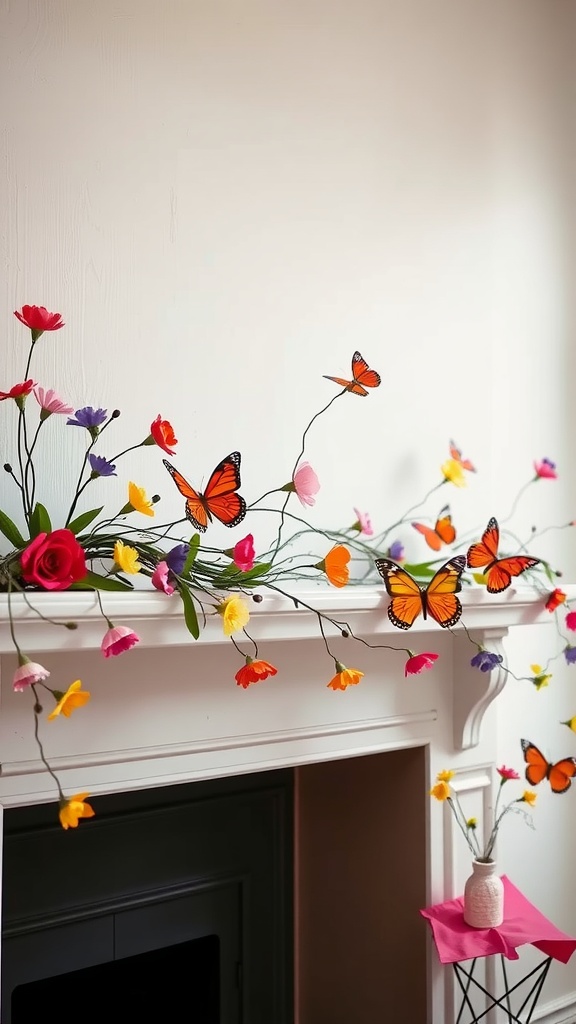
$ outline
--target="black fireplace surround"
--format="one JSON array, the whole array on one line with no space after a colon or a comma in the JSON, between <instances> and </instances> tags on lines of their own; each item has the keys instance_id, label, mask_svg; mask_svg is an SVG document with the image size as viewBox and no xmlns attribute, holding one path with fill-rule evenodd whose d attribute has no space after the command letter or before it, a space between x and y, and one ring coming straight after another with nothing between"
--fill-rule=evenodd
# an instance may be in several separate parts
<instances>
[{"instance_id":1,"label":"black fireplace surround","mask_svg":"<svg viewBox=\"0 0 576 1024\"><path fill-rule=\"evenodd\" d=\"M54 819L54 805L12 809L6 811L3 877L2 1024L36 1024L52 1018L59 1023L135 1021L139 1024L192 1021L196 1024L289 1024L293 1019L293 777L290 769L148 790L91 799L97 817L65 833Z\"/></svg>"}]
</instances>

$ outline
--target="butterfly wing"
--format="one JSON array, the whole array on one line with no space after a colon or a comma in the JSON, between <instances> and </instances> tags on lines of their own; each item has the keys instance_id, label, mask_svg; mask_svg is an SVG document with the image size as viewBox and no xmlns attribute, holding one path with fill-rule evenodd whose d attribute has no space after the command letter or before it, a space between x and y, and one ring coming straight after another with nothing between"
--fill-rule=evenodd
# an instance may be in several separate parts
<instances>
[{"instance_id":1,"label":"butterfly wing","mask_svg":"<svg viewBox=\"0 0 576 1024\"><path fill-rule=\"evenodd\" d=\"M525 776L528 782L532 785L537 785L548 776L548 771L551 766L538 748L528 740L522 739L521 744L525 762L527 766L525 772Z\"/></svg>"},{"instance_id":2,"label":"butterfly wing","mask_svg":"<svg viewBox=\"0 0 576 1024\"><path fill-rule=\"evenodd\" d=\"M461 451L457 447L453 441L450 441L449 449L451 457L461 465L463 469L472 472L476 472L474 465L468 460L462 459Z\"/></svg>"},{"instance_id":3,"label":"butterfly wing","mask_svg":"<svg viewBox=\"0 0 576 1024\"><path fill-rule=\"evenodd\" d=\"M540 559L520 555L504 558L496 561L486 572L487 588L488 592L493 593L499 593L506 589L510 585L512 577L516 577L528 569L540 563Z\"/></svg>"},{"instance_id":4,"label":"butterfly wing","mask_svg":"<svg viewBox=\"0 0 576 1024\"><path fill-rule=\"evenodd\" d=\"M481 541L470 546L467 555L467 565L471 568L479 568L493 563L497 560L499 539L499 528L496 520L493 516L489 521L486 529L483 534Z\"/></svg>"},{"instance_id":5,"label":"butterfly wing","mask_svg":"<svg viewBox=\"0 0 576 1024\"><path fill-rule=\"evenodd\" d=\"M336 383L350 392L362 396L367 396L368 392L365 388L370 388L379 386L381 382L380 375L375 371L371 369L363 358L359 351L353 353L352 362L352 380L347 380L337 377L325 375L325 379L328 379Z\"/></svg>"},{"instance_id":6,"label":"butterfly wing","mask_svg":"<svg viewBox=\"0 0 576 1024\"><path fill-rule=\"evenodd\" d=\"M460 579L466 565L466 556L460 555L450 560L438 570L426 588L424 595L425 609L438 624L444 628L453 627L459 620L462 613L462 606L456 595L461 589L461 583Z\"/></svg>"},{"instance_id":7,"label":"butterfly wing","mask_svg":"<svg viewBox=\"0 0 576 1024\"><path fill-rule=\"evenodd\" d=\"M208 516L202 500L202 495L197 492L174 466L165 459L163 459L163 463L173 479L182 496L186 498L185 512L186 516L196 529L202 532L206 531L208 523Z\"/></svg>"},{"instance_id":8,"label":"butterfly wing","mask_svg":"<svg viewBox=\"0 0 576 1024\"><path fill-rule=\"evenodd\" d=\"M234 527L243 520L246 514L246 501L236 492L241 485L240 472L240 465L241 457L239 452L235 451L222 460L212 473L201 499L209 517L213 516L228 527Z\"/></svg>"},{"instance_id":9,"label":"butterfly wing","mask_svg":"<svg viewBox=\"0 0 576 1024\"><path fill-rule=\"evenodd\" d=\"M552 791L557 794L566 792L570 787L573 779L576 774L576 761L572 758L566 758L550 766L548 777Z\"/></svg>"},{"instance_id":10,"label":"butterfly wing","mask_svg":"<svg viewBox=\"0 0 576 1024\"><path fill-rule=\"evenodd\" d=\"M412 524L413 528L423 535L428 546L434 551L440 551L442 544L442 540L435 529L426 525L421 523L413 522Z\"/></svg>"},{"instance_id":11,"label":"butterfly wing","mask_svg":"<svg viewBox=\"0 0 576 1024\"><path fill-rule=\"evenodd\" d=\"M456 532L452 522L449 507L445 506L440 512L436 523L435 532L444 544L452 544L456 537Z\"/></svg>"},{"instance_id":12,"label":"butterfly wing","mask_svg":"<svg viewBox=\"0 0 576 1024\"><path fill-rule=\"evenodd\" d=\"M384 581L387 592L391 598L388 610L388 616L393 625L401 629L409 629L424 608L421 588L408 572L391 560L383 558L376 560L375 565Z\"/></svg>"}]
</instances>

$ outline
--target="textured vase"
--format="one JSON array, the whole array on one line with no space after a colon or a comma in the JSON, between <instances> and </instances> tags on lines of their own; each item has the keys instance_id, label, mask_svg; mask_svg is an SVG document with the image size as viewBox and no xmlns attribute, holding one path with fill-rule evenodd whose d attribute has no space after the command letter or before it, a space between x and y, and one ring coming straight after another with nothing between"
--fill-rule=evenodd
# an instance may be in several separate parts
<instances>
[{"instance_id":1,"label":"textured vase","mask_svg":"<svg viewBox=\"0 0 576 1024\"><path fill-rule=\"evenodd\" d=\"M504 889L502 880L496 873L497 867L495 862L484 862L473 860L473 873L466 881L464 893L464 919L467 924L473 927L480 928L497 927L502 923L504 914Z\"/></svg>"}]
</instances>

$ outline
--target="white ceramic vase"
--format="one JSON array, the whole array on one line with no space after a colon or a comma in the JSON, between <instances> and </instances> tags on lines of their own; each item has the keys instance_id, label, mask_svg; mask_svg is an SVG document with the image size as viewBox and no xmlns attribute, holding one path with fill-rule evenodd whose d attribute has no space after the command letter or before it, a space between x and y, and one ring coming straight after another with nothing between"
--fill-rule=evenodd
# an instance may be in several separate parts
<instances>
[{"instance_id":1,"label":"white ceramic vase","mask_svg":"<svg viewBox=\"0 0 576 1024\"><path fill-rule=\"evenodd\" d=\"M496 874L497 866L494 861L485 862L473 860L473 873L466 881L464 893L464 921L472 927L479 928L497 927L502 923L504 914L504 889L502 879Z\"/></svg>"}]
</instances>

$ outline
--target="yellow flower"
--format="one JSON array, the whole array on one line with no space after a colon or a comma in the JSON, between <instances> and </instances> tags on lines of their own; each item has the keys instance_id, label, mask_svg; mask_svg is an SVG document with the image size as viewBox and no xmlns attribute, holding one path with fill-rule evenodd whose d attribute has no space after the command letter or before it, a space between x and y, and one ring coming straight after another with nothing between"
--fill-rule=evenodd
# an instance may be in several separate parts
<instances>
[{"instance_id":1,"label":"yellow flower","mask_svg":"<svg viewBox=\"0 0 576 1024\"><path fill-rule=\"evenodd\" d=\"M330 681L326 686L335 690L344 690L350 685L357 685L365 673L358 670L346 668L343 664L335 660L336 675Z\"/></svg>"},{"instance_id":2,"label":"yellow flower","mask_svg":"<svg viewBox=\"0 0 576 1024\"><path fill-rule=\"evenodd\" d=\"M250 616L248 607L243 599L237 596L232 595L218 605L217 610L222 617L223 621L223 631L226 636L229 636L243 628L248 623Z\"/></svg>"},{"instance_id":3,"label":"yellow flower","mask_svg":"<svg viewBox=\"0 0 576 1024\"><path fill-rule=\"evenodd\" d=\"M441 770L437 775L437 781L442 782L450 782L453 777L454 777L455 773L453 770Z\"/></svg>"},{"instance_id":4,"label":"yellow flower","mask_svg":"<svg viewBox=\"0 0 576 1024\"><path fill-rule=\"evenodd\" d=\"M561 723L559 724L563 724L567 726L574 732L576 732L576 716L573 716L572 718L568 720Z\"/></svg>"},{"instance_id":5,"label":"yellow flower","mask_svg":"<svg viewBox=\"0 0 576 1024\"><path fill-rule=\"evenodd\" d=\"M430 791L430 795L434 797L439 801L444 801L450 797L451 793L449 784L445 781L439 781L434 785Z\"/></svg>"},{"instance_id":6,"label":"yellow flower","mask_svg":"<svg viewBox=\"0 0 576 1024\"><path fill-rule=\"evenodd\" d=\"M473 578L476 583L482 586L486 586L488 579L487 574L483 573L472 573Z\"/></svg>"},{"instance_id":7,"label":"yellow flower","mask_svg":"<svg viewBox=\"0 0 576 1024\"><path fill-rule=\"evenodd\" d=\"M451 457L443 463L441 467L441 470L446 480L461 488L466 486L466 481L461 464Z\"/></svg>"},{"instance_id":8,"label":"yellow flower","mask_svg":"<svg viewBox=\"0 0 576 1024\"><path fill-rule=\"evenodd\" d=\"M114 560L117 566L123 571L129 574L135 574L139 572L141 568L141 564L137 561L138 557L137 550L129 546L123 544L122 540L118 540L115 544L114 549Z\"/></svg>"},{"instance_id":9,"label":"yellow flower","mask_svg":"<svg viewBox=\"0 0 576 1024\"><path fill-rule=\"evenodd\" d=\"M545 674L540 665L534 664L530 666L531 670L534 674L532 681L537 690L539 690L548 685L549 681L552 677L552 674Z\"/></svg>"},{"instance_id":10,"label":"yellow flower","mask_svg":"<svg viewBox=\"0 0 576 1024\"><path fill-rule=\"evenodd\" d=\"M134 482L129 482L128 493L129 491L129 502L133 509L152 518L155 514L152 503L147 497L144 488L138 487Z\"/></svg>"},{"instance_id":11,"label":"yellow flower","mask_svg":"<svg viewBox=\"0 0 576 1024\"><path fill-rule=\"evenodd\" d=\"M526 802L530 806L534 806L537 798L537 794L530 790L526 790L523 794L519 801L520 802Z\"/></svg>"},{"instance_id":12,"label":"yellow flower","mask_svg":"<svg viewBox=\"0 0 576 1024\"><path fill-rule=\"evenodd\" d=\"M68 799L64 798L60 803L59 817L62 827L66 830L70 827L75 828L77 827L79 819L93 817L95 813L91 805L85 802L85 798L90 795L87 793L81 793L73 796Z\"/></svg>"},{"instance_id":13,"label":"yellow flower","mask_svg":"<svg viewBox=\"0 0 576 1024\"><path fill-rule=\"evenodd\" d=\"M91 696L90 691L81 691L82 682L77 680L71 684L66 692L54 691L54 695L57 699L57 704L53 711L48 715L48 720L54 720L58 715L62 714L68 718L76 708L84 706L89 700Z\"/></svg>"},{"instance_id":14,"label":"yellow flower","mask_svg":"<svg viewBox=\"0 0 576 1024\"><path fill-rule=\"evenodd\" d=\"M466 825L467 829L474 830L477 828L477 819L476 817L472 817L468 819L467 818Z\"/></svg>"}]
</instances>

